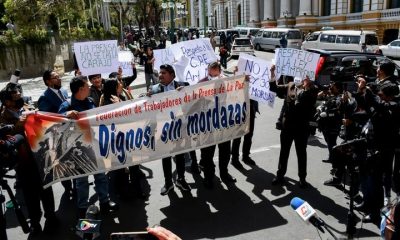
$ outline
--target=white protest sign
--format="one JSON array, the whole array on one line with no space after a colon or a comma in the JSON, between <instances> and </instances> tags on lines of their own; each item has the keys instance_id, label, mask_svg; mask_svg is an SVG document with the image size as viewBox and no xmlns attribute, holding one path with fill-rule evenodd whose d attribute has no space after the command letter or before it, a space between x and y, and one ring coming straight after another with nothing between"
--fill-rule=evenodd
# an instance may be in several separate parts
<instances>
[{"instance_id":1,"label":"white protest sign","mask_svg":"<svg viewBox=\"0 0 400 240\"><path fill-rule=\"evenodd\" d=\"M111 40L109 41L104 41L82 42L74 43L74 48L77 62L80 69L83 75L88 75L116 71L118 68L118 57L117 40Z\"/></svg>"},{"instance_id":2,"label":"white protest sign","mask_svg":"<svg viewBox=\"0 0 400 240\"><path fill-rule=\"evenodd\" d=\"M165 49L158 49L153 51L154 57L155 58L154 67L158 72L162 64L167 64L171 65L175 62L175 58L170 47Z\"/></svg>"},{"instance_id":3,"label":"white protest sign","mask_svg":"<svg viewBox=\"0 0 400 240\"><path fill-rule=\"evenodd\" d=\"M116 72L118 71L118 67L121 67L122 69L123 76L132 76L133 74L132 66L132 62L134 62L134 57L131 51L118 51L118 64L116 69L115 70L114 68L112 72ZM109 75L111 72L104 72L102 73L101 74L102 78L105 79L109 78Z\"/></svg>"},{"instance_id":4,"label":"white protest sign","mask_svg":"<svg viewBox=\"0 0 400 240\"><path fill-rule=\"evenodd\" d=\"M178 61L174 65L176 69L177 75L180 81L185 81L192 85L197 83L198 81L207 76L207 68L209 64L219 60L213 49L208 38L203 38L194 40L186 41L175 44L170 47L173 54Z\"/></svg>"},{"instance_id":5,"label":"white protest sign","mask_svg":"<svg viewBox=\"0 0 400 240\"><path fill-rule=\"evenodd\" d=\"M131 51L118 51L118 61L121 62L130 62L134 61L134 57Z\"/></svg>"},{"instance_id":6,"label":"white protest sign","mask_svg":"<svg viewBox=\"0 0 400 240\"><path fill-rule=\"evenodd\" d=\"M262 103L266 103L272 107L274 104L276 94L274 92L270 92L269 88L269 84L271 63L262 59L246 54L240 54L238 62L238 73L243 74L250 75L250 84L249 89L250 99L258 101Z\"/></svg>"},{"instance_id":7,"label":"white protest sign","mask_svg":"<svg viewBox=\"0 0 400 240\"><path fill-rule=\"evenodd\" d=\"M304 79L308 76L311 80L315 80L315 74L318 62L320 55L315 53L297 49L285 48L280 48L275 50L275 54L276 72L277 76L284 75L290 76L297 77Z\"/></svg>"}]
</instances>

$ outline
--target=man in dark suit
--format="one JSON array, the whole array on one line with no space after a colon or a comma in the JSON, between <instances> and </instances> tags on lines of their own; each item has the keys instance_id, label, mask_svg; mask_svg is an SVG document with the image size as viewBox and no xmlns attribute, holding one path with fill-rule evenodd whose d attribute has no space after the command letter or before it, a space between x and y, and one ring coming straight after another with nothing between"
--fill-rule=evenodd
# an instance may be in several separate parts
<instances>
[{"instance_id":1,"label":"man in dark suit","mask_svg":"<svg viewBox=\"0 0 400 240\"><path fill-rule=\"evenodd\" d=\"M213 188L213 180L215 176L215 166L213 161L216 145L212 145L201 149L201 155L200 166L202 166L204 170L204 184L206 188ZM236 182L236 179L228 173L228 166L230 158L231 150L231 141L227 141L218 144L219 154L219 161L220 177L223 182L228 183ZM208 65L208 76L200 80L199 83L213 80L224 77L221 72L221 65L217 62L215 62Z\"/></svg>"},{"instance_id":2,"label":"man in dark suit","mask_svg":"<svg viewBox=\"0 0 400 240\"><path fill-rule=\"evenodd\" d=\"M48 88L44 92L38 99L38 107L39 111L49 112L53 113L57 113L62 103L69 98L66 90L62 88L61 79L58 74L58 73L51 69L45 71L43 75L43 80L45 84ZM72 183L70 179L65 181L61 182L67 194L73 194Z\"/></svg>"},{"instance_id":3,"label":"man in dark suit","mask_svg":"<svg viewBox=\"0 0 400 240\"><path fill-rule=\"evenodd\" d=\"M153 85L150 89L148 95L156 94L162 92L173 91L189 84L186 82L179 82L175 81L175 72L172 66L167 64L165 64L160 66L159 77L160 83ZM191 189L185 179L185 161L184 154L179 154L175 156L177 172L178 178L175 183L177 187L184 191L190 191ZM161 191L161 195L166 195L172 190L174 186L172 180L172 164L171 157L167 157L162 159L163 170L165 179L165 184Z\"/></svg>"}]
</instances>

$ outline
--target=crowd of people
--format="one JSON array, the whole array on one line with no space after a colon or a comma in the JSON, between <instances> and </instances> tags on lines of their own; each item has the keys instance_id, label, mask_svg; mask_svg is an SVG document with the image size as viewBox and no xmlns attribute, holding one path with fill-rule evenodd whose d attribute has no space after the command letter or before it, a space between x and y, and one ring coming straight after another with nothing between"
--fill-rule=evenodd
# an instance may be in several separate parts
<instances>
[{"instance_id":1,"label":"crowd of people","mask_svg":"<svg viewBox=\"0 0 400 240\"><path fill-rule=\"evenodd\" d=\"M382 207L390 204L392 190L400 196L400 120L399 81L394 77L395 65L390 62L384 62L378 67L375 82L367 82L362 73L357 76L358 91L350 94L340 82L332 82L327 89L319 89L308 77L299 83L293 81L293 77L285 76L275 79L275 67L271 67L270 89L284 102L276 126L280 131L280 153L277 173L271 184L282 185L286 183L285 177L291 145L294 141L298 162L299 188L307 188L307 144L311 129L310 122L316 120L328 146L328 158L324 161L332 164L331 178L323 183L328 186L338 186L343 184L343 178L351 163L355 160L357 167L357 178L354 195L362 195L362 199L356 207L368 213L363 221L377 221ZM103 80L100 73L82 77L78 68L70 83L71 97L63 87L59 75L53 70L46 70L43 75L43 81L47 88L40 97L37 103L37 109L44 112L59 113L73 119L78 118L79 112L132 99L129 86L137 77L136 66L132 64L133 76L122 78L122 69L110 74L109 79ZM165 184L160 190L161 195L167 195L175 186L184 191L192 191L185 179L185 162L190 155L192 174L203 174L204 187L212 190L216 180L214 156L217 145L219 156L219 179L226 184L232 184L237 181L228 171L229 162L239 170L244 169L242 164L257 165L250 155L256 115L259 111L257 101L250 100L250 131L243 138L241 155L239 149L241 138L200 149L200 159L198 163L196 151L163 158L162 162ZM44 230L54 230L59 222L55 214L54 194L51 187L43 190L39 167L35 165L32 153L27 142L23 141L18 147L19 161L15 167L18 178L18 183L23 191L30 221L31 234L35 236L42 233L40 222L42 212L39 202L42 202L46 223ZM119 207L110 197L111 188L117 197L125 197L135 192L138 196L146 197L146 193L141 189L140 181L145 175L138 165L127 168L93 175L95 188L100 204L100 211L105 214L117 212ZM13 141L9 136L24 136L24 128L27 106L23 101L21 86L15 83L10 83L0 92L1 108L0 123L12 125L11 129L3 138L8 141ZM154 76L154 57L151 47L147 47L144 59L147 97L163 92L178 91L188 85L176 78L175 71L171 65L165 64L160 66L158 77ZM87 176L61 182L66 193L75 199L77 208L77 218L83 218L89 205L89 182ZM198 82L212 81L224 77L222 69L224 62L221 57L221 62L214 62L208 65L208 76ZM172 160L174 156L178 178L173 179L172 170ZM317 100L323 103L320 107L316 107ZM337 145L339 136L344 142ZM392 219L396 226L400 219Z\"/></svg>"}]
</instances>

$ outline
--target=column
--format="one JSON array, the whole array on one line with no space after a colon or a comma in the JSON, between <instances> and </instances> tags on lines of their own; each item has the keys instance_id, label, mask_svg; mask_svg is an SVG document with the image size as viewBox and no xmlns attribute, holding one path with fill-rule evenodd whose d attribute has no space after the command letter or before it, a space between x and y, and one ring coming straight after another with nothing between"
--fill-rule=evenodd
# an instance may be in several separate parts
<instances>
[{"instance_id":1,"label":"column","mask_svg":"<svg viewBox=\"0 0 400 240\"><path fill-rule=\"evenodd\" d=\"M312 0L312 13L314 16L318 16L320 15L319 12L319 0Z\"/></svg>"},{"instance_id":2,"label":"column","mask_svg":"<svg viewBox=\"0 0 400 240\"><path fill-rule=\"evenodd\" d=\"M249 22L251 23L254 22L258 22L260 21L259 12L259 7L258 0L251 0L250 3L250 18Z\"/></svg>"},{"instance_id":3,"label":"column","mask_svg":"<svg viewBox=\"0 0 400 240\"><path fill-rule=\"evenodd\" d=\"M264 0L264 19L265 21L269 20L273 20L275 18L274 13L274 0Z\"/></svg>"},{"instance_id":4,"label":"column","mask_svg":"<svg viewBox=\"0 0 400 240\"><path fill-rule=\"evenodd\" d=\"M211 0L207 0L207 10L208 22L208 26L206 27L210 27L213 26L212 21L213 20L212 17L213 13L212 9Z\"/></svg>"},{"instance_id":5,"label":"column","mask_svg":"<svg viewBox=\"0 0 400 240\"><path fill-rule=\"evenodd\" d=\"M206 1L204 0L198 0L199 14L199 28L203 29L204 27L204 15L202 14L204 14L203 10L204 12L203 7L203 1Z\"/></svg>"},{"instance_id":6,"label":"column","mask_svg":"<svg viewBox=\"0 0 400 240\"><path fill-rule=\"evenodd\" d=\"M280 14L280 18L285 18L285 16L288 17L292 17L291 1L289 0L283 0L281 1Z\"/></svg>"},{"instance_id":7,"label":"column","mask_svg":"<svg viewBox=\"0 0 400 240\"><path fill-rule=\"evenodd\" d=\"M312 0L300 0L299 16L307 15L311 15L312 7L311 9Z\"/></svg>"},{"instance_id":8,"label":"column","mask_svg":"<svg viewBox=\"0 0 400 240\"><path fill-rule=\"evenodd\" d=\"M191 21L190 26L196 26L196 21L195 6L195 0L190 0L190 15Z\"/></svg>"}]
</instances>

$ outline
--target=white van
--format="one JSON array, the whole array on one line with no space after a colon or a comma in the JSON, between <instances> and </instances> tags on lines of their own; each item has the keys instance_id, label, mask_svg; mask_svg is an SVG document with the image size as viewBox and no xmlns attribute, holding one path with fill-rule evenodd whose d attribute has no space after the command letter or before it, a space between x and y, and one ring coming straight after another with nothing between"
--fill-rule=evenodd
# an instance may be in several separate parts
<instances>
[{"instance_id":1,"label":"white van","mask_svg":"<svg viewBox=\"0 0 400 240\"><path fill-rule=\"evenodd\" d=\"M365 43L367 52L374 52L378 47L378 39L376 33L373 31L344 30L327 30L325 31L320 31L314 32L308 36L302 45L302 49L312 49L335 50L348 50L359 51L361 52L362 48L362 44Z\"/></svg>"},{"instance_id":2,"label":"white van","mask_svg":"<svg viewBox=\"0 0 400 240\"><path fill-rule=\"evenodd\" d=\"M238 30L240 35L238 35L242 38L248 37L251 33L252 36L255 36L261 28L244 27L235 27L234 29Z\"/></svg>"},{"instance_id":3,"label":"white van","mask_svg":"<svg viewBox=\"0 0 400 240\"><path fill-rule=\"evenodd\" d=\"M258 51L263 49L268 50L273 50L280 47L280 40L282 35L286 35L287 41L287 48L293 48L300 49L302 42L302 35L300 29L284 28L262 28L256 35L253 40L253 44Z\"/></svg>"},{"instance_id":4,"label":"white van","mask_svg":"<svg viewBox=\"0 0 400 240\"><path fill-rule=\"evenodd\" d=\"M216 36L215 34L215 39L217 46L220 46L221 44L220 37L223 32L226 38L230 35L231 36L237 35L238 37L239 35L239 31L236 29L220 29L222 30L218 30Z\"/></svg>"}]
</instances>

